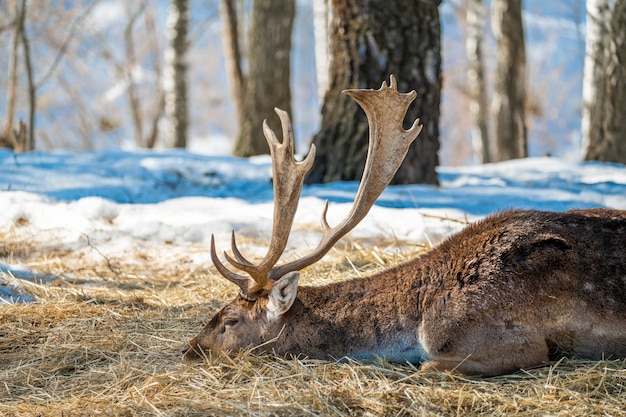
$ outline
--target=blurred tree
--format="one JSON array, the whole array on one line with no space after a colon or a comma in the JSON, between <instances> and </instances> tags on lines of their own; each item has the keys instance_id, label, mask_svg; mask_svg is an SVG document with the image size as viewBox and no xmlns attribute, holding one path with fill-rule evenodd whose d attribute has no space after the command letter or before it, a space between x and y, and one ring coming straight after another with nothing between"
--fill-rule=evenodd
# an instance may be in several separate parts
<instances>
[{"instance_id":1,"label":"blurred tree","mask_svg":"<svg viewBox=\"0 0 626 417\"><path fill-rule=\"evenodd\" d=\"M489 141L488 116L488 103L482 47L483 39L483 32L485 24L486 6L483 0L469 0L466 12L467 27L466 32L466 52L468 63L467 80L469 103L469 109L473 119L473 124L470 130L475 155L479 158L480 163L487 163L491 161Z\"/></svg>"},{"instance_id":2,"label":"blurred tree","mask_svg":"<svg viewBox=\"0 0 626 417\"><path fill-rule=\"evenodd\" d=\"M16 107L18 79L17 75L19 55L19 44L21 37L22 26L20 25L21 19L18 18L20 11L18 1L14 0L14 12L13 23L12 48L9 63L9 75L7 93L6 115L5 124L0 140L0 145L14 149L17 145L14 130L15 109Z\"/></svg>"},{"instance_id":3,"label":"blurred tree","mask_svg":"<svg viewBox=\"0 0 626 417\"><path fill-rule=\"evenodd\" d=\"M419 117L424 127L418 139L412 144L407 157L394 178L393 183L438 183L435 169L438 164L440 95L442 83L441 72L441 31L438 8L440 0L400 0L393 3L392 8L387 0L333 0L330 49L332 57L330 71L330 84L323 103L321 128L312 141L317 145L317 156L313 167L307 179L308 184L343 180L357 180L362 174L368 146L368 126L366 116L350 98L340 93L347 88L378 88L392 73L397 78L399 91L404 92L414 89L418 92L417 100L408 108L407 119L412 121Z\"/></svg>"},{"instance_id":4,"label":"blurred tree","mask_svg":"<svg viewBox=\"0 0 626 417\"><path fill-rule=\"evenodd\" d=\"M159 138L159 122L163 119L165 104L165 90L162 67L164 60L159 38L160 29L156 28L155 17L156 12L154 3L148 0L124 3L124 16L119 20L119 24L109 30L94 34L96 41L94 52L107 63L112 66L117 86L127 99L128 108L121 111L129 120L128 126L132 129L135 147L153 148ZM98 116L101 132L113 131L119 127L111 112ZM176 133L171 130L166 130L169 140ZM166 122L166 129L173 126Z\"/></svg>"},{"instance_id":5,"label":"blurred tree","mask_svg":"<svg viewBox=\"0 0 626 417\"><path fill-rule=\"evenodd\" d=\"M188 34L189 30L189 0L170 0L167 23L167 36L169 44L165 54L164 85L165 114L167 121L166 141L170 147L183 148L187 147L187 134L189 121L188 116L187 87L187 67L186 56L189 44Z\"/></svg>"},{"instance_id":6,"label":"blurred tree","mask_svg":"<svg viewBox=\"0 0 626 417\"><path fill-rule=\"evenodd\" d=\"M30 49L30 43L26 33L26 26L27 4L26 0L14 0L13 2L15 13L13 20L13 39L11 57L9 65L9 82L7 98L7 113L4 130L0 136L0 146L5 146L13 149L17 152L34 151L34 135L36 104L36 91L33 79L33 72ZM22 54L24 61L24 71L27 77L27 83L28 87L27 91L29 107L29 118L27 128L20 120L18 129L14 128L16 103L17 99L18 78L19 52L20 46L22 49Z\"/></svg>"},{"instance_id":7,"label":"blurred tree","mask_svg":"<svg viewBox=\"0 0 626 417\"><path fill-rule=\"evenodd\" d=\"M525 116L526 82L526 61L524 35L522 20L522 0L493 0L491 4L492 18L492 27L497 43L497 65L495 73L495 88L492 101L492 109L495 120L495 135L496 151L494 160L499 161L528 157L527 130Z\"/></svg>"},{"instance_id":8,"label":"blurred tree","mask_svg":"<svg viewBox=\"0 0 626 417\"><path fill-rule=\"evenodd\" d=\"M626 117L624 117L626 106L626 0L615 0L612 12L608 0L587 0L587 45L584 71L583 98L584 105L582 126L584 159L626 163Z\"/></svg>"},{"instance_id":9,"label":"blurred tree","mask_svg":"<svg viewBox=\"0 0 626 417\"><path fill-rule=\"evenodd\" d=\"M144 122L139 103L139 99L135 81L133 75L133 71L138 64L136 50L135 51L134 29L138 20L145 11L146 5L146 1L141 1L136 9L132 10L131 2L126 3L126 12L129 17L128 21L124 30L124 46L126 63L123 67L124 73L124 77L127 82L127 92L134 128L135 143L141 147L144 141L143 138Z\"/></svg>"},{"instance_id":10,"label":"blurred tree","mask_svg":"<svg viewBox=\"0 0 626 417\"><path fill-rule=\"evenodd\" d=\"M583 151L586 155L592 142L592 136L602 138L602 126L601 117L604 89L605 72L604 65L604 49L607 36L610 11L609 0L586 0L587 11L586 24L585 55L583 75L583 88L582 92L583 98L582 119L581 123L583 147Z\"/></svg>"},{"instance_id":11,"label":"blurred tree","mask_svg":"<svg viewBox=\"0 0 626 417\"><path fill-rule=\"evenodd\" d=\"M167 41L164 22L169 1L139 0L128 2L107 2L99 0L87 0L38 2L27 0L26 26L32 59L33 83L37 107L37 128L30 130L35 133L38 148L47 149L63 147L74 149L95 149L116 146L152 147L158 141L167 146L164 134L167 130L167 123L159 123L164 117L164 47ZM16 86L11 130L18 136L20 119L29 124L29 83L23 44L19 37L15 38L15 10L22 0L0 1L0 65L6 65L6 71L0 71L0 137L6 129L5 116L10 108L11 84ZM206 48L207 41L200 38L210 36L211 30L205 30L216 17L217 3L212 0L205 4L206 10L191 23L192 48ZM14 50L17 54L16 83L10 83L10 66ZM212 71L212 62L202 70ZM12 48L14 38L19 42L16 49ZM204 117L201 112L196 112L195 117ZM188 53L188 59L193 59L193 55Z\"/></svg>"},{"instance_id":12,"label":"blurred tree","mask_svg":"<svg viewBox=\"0 0 626 417\"><path fill-rule=\"evenodd\" d=\"M331 59L329 45L330 26L332 19L332 9L330 5L330 0L315 0L313 3L313 23L315 50L315 60L316 72L317 92L319 100L323 101L325 93L327 92L329 85L329 71Z\"/></svg>"},{"instance_id":13,"label":"blurred tree","mask_svg":"<svg viewBox=\"0 0 626 417\"><path fill-rule=\"evenodd\" d=\"M227 70L230 80L237 118L238 126L243 126L244 85L245 81L241 63L243 59L239 38L240 34L239 15L237 8L237 0L222 0L220 3L220 11L223 28L223 39Z\"/></svg>"},{"instance_id":14,"label":"blurred tree","mask_svg":"<svg viewBox=\"0 0 626 417\"><path fill-rule=\"evenodd\" d=\"M237 111L241 122L240 129L234 152L238 156L248 156L269 153L269 149L262 133L262 122L266 118L271 128L280 132L280 126L273 110L276 106L291 114L290 66L291 50L291 37L295 12L295 0L254 0L253 4L251 24L248 36L248 72L245 76L241 68L241 59L235 62L239 49L229 51L231 66L240 66L229 70L235 91L235 103L242 107ZM231 27L236 20L229 20L231 34L228 47L235 48L234 35L237 31ZM225 8L229 14L234 11L231 1L226 0ZM242 93L238 98L237 89Z\"/></svg>"},{"instance_id":15,"label":"blurred tree","mask_svg":"<svg viewBox=\"0 0 626 417\"><path fill-rule=\"evenodd\" d=\"M165 99L165 93L163 87L163 74L160 56L159 35L159 30L156 25L156 14L154 6L146 9L145 18L146 35L147 39L145 43L148 47L151 56L152 68L154 75L154 89L156 97L152 96L152 111L149 115L144 114L144 117L151 115L150 123L148 132L144 135L143 129L136 128L136 138L141 141L137 146L144 146L152 149L155 145L159 136L159 123L164 115Z\"/></svg>"}]
</instances>

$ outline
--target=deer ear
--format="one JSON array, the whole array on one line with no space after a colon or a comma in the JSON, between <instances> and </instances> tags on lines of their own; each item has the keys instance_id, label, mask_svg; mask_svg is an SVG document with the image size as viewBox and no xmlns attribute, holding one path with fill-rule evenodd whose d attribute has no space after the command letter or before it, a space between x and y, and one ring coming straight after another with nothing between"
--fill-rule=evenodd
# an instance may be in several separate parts
<instances>
[{"instance_id":1,"label":"deer ear","mask_svg":"<svg viewBox=\"0 0 626 417\"><path fill-rule=\"evenodd\" d=\"M275 282L270 291L268 296L269 300L267 306L268 312L272 318L276 318L289 310L293 303L296 297L299 278L300 276L299 272L295 271L285 275Z\"/></svg>"}]
</instances>

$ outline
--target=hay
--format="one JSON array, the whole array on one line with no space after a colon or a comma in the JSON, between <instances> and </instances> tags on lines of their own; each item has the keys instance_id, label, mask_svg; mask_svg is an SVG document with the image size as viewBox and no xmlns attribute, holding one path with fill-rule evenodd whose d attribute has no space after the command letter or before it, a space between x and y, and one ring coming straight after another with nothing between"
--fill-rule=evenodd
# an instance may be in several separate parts
<instances>
[{"instance_id":1,"label":"hay","mask_svg":"<svg viewBox=\"0 0 626 417\"><path fill-rule=\"evenodd\" d=\"M4 275L3 280L14 280L40 301L0 306L0 416L223 416L232 415L275 416L335 415L339 416L523 415L623 415L626 405L626 372L623 361L590 362L565 360L548 367L496 378L472 379L441 373L420 373L415 367L381 362L367 364L279 359L242 353L236 357L214 356L201 365L189 366L180 362L180 349L236 291L231 284L182 257L176 262L162 258L169 247L161 247L157 253L130 254L125 259L103 256L98 262L88 260L73 251L14 235L1 237L0 262L28 264L39 276L54 277L40 282L29 282ZM335 280L373 272L402 261L423 250L390 240L365 243L346 241L323 262L304 271L303 283L324 284L331 274ZM207 249L197 244L182 249L191 255ZM403 247L402 253L392 248Z\"/></svg>"}]
</instances>

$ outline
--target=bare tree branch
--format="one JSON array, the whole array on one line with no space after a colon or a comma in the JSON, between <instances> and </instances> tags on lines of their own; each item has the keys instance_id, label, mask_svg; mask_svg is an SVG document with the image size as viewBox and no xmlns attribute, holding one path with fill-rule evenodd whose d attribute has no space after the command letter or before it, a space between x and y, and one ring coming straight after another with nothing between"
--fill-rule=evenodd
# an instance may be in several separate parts
<instances>
[{"instance_id":1,"label":"bare tree branch","mask_svg":"<svg viewBox=\"0 0 626 417\"><path fill-rule=\"evenodd\" d=\"M94 7L100 0L94 0L72 23L68 32L51 65L44 75L35 83L35 89L39 89L44 84L45 84L54 73L59 65L69 46L69 45L82 21L88 16Z\"/></svg>"},{"instance_id":2,"label":"bare tree branch","mask_svg":"<svg viewBox=\"0 0 626 417\"><path fill-rule=\"evenodd\" d=\"M159 132L158 125L164 113L165 100L162 82L162 69L160 56L161 54L157 40L157 32L153 10L148 10L145 14L145 25L149 48L152 55L152 64L155 77L155 91L158 91L158 100L155 104L156 108L151 125L151 129L147 137L145 146L150 149L154 147L157 141Z\"/></svg>"},{"instance_id":3,"label":"bare tree branch","mask_svg":"<svg viewBox=\"0 0 626 417\"><path fill-rule=\"evenodd\" d=\"M143 122L140 109L139 99L138 99L133 78L133 70L136 63L136 58L133 34L134 27L137 20L145 10L146 6L146 2L142 1L136 11L131 14L124 31L125 55L126 53L125 77L128 83L127 88L128 98L134 126L135 140L137 146L142 146L143 138ZM130 14L130 6L127 4Z\"/></svg>"}]
</instances>

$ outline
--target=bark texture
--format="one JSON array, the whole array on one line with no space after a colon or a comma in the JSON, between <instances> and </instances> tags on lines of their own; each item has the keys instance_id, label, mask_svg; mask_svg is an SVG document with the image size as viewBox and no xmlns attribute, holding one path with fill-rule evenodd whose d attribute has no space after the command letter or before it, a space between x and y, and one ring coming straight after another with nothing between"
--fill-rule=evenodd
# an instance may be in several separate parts
<instances>
[{"instance_id":1,"label":"bark texture","mask_svg":"<svg viewBox=\"0 0 626 417\"><path fill-rule=\"evenodd\" d=\"M253 5L252 20L249 35L249 50L248 57L249 71L245 81L243 102L242 123L238 139L234 151L235 155L244 157L269 153L269 149L262 132L263 119L267 119L270 126L278 135L281 130L280 123L273 109L277 107L291 114L290 68L291 36L295 14L295 0L255 0Z\"/></svg>"},{"instance_id":2,"label":"bark texture","mask_svg":"<svg viewBox=\"0 0 626 417\"><path fill-rule=\"evenodd\" d=\"M602 40L601 48L594 54L593 67L585 66L585 78L589 77L588 82L595 82L595 94L589 94L585 97L585 110L588 121L583 118L583 135L585 150L585 159L612 162L626 163L626 28L626 0L616 0L613 11L609 14L605 9L595 9L596 15L605 16L610 16L610 21L596 21L595 24L606 25L597 30L606 34ZM588 20L594 19L593 9L588 9ZM593 31L587 45L595 39ZM593 77L599 73L600 77ZM603 2L600 6L606 6Z\"/></svg>"},{"instance_id":3,"label":"bark texture","mask_svg":"<svg viewBox=\"0 0 626 417\"><path fill-rule=\"evenodd\" d=\"M526 77L526 64L524 34L521 11L521 0L492 0L492 26L498 47L495 77L495 90L493 95L492 108L495 121L496 161L501 161L518 158L528 157L527 132L525 117Z\"/></svg>"},{"instance_id":4,"label":"bark texture","mask_svg":"<svg viewBox=\"0 0 626 417\"><path fill-rule=\"evenodd\" d=\"M342 90L350 88L379 88L383 80L389 80L390 73L397 77L399 92L418 91L418 97L409 109L406 119L411 122L419 117L424 127L420 135L412 145L406 158L392 182L396 184L419 183L438 184L435 168L438 164L440 99L442 82L441 69L441 30L438 7L440 0L398 0L391 8L387 0L334 0L333 5L333 20L331 28L331 50L330 85L323 104L321 129L313 139L318 151L315 163L307 179L307 183L321 183L343 180L359 180L363 171L368 145L368 127L365 114L349 97L341 94Z\"/></svg>"}]
</instances>

